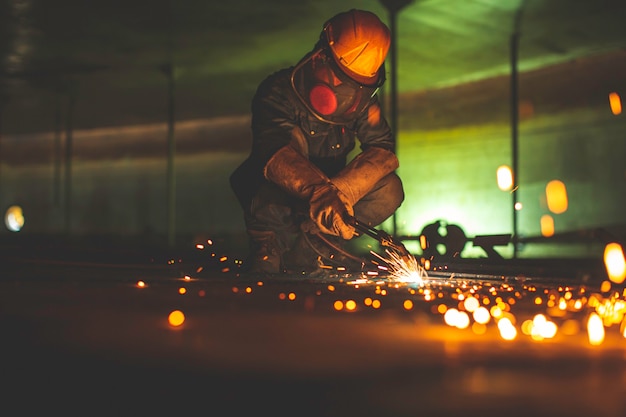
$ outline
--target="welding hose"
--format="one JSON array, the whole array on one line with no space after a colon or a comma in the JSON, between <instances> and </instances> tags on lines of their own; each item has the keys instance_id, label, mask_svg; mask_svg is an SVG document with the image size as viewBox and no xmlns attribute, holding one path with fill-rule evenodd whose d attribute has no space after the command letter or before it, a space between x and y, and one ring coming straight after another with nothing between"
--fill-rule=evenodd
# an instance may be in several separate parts
<instances>
[{"instance_id":1,"label":"welding hose","mask_svg":"<svg viewBox=\"0 0 626 417\"><path fill-rule=\"evenodd\" d=\"M302 225L303 236L307 243L314 251L317 255L324 259L328 259L333 262L338 263L335 261L319 251L309 238L309 235L314 235L318 238L328 246L347 258L365 265L366 261L364 259L351 254L341 247L330 240L321 233L317 227L311 225L312 221L305 221Z\"/></svg>"}]
</instances>

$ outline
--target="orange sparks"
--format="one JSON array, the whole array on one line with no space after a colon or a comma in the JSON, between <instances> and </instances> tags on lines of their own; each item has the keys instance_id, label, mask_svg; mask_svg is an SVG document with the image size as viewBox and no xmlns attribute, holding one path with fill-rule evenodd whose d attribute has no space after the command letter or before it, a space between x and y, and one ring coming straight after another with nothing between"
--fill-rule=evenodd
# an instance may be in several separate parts
<instances>
[{"instance_id":1,"label":"orange sparks","mask_svg":"<svg viewBox=\"0 0 626 417\"><path fill-rule=\"evenodd\" d=\"M370 252L387 264L388 277L392 281L407 283L416 283L420 285L424 285L424 280L427 276L426 270L419 264L416 258L411 255L402 256L395 252L394 251L386 250L387 258L382 257L374 252Z\"/></svg>"}]
</instances>

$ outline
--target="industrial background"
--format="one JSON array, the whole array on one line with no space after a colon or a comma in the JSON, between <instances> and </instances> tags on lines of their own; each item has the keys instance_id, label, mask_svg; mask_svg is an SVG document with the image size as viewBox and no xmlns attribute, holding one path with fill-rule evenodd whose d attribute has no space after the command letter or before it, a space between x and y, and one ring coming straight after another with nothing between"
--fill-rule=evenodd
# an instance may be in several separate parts
<instances>
[{"instance_id":1,"label":"industrial background","mask_svg":"<svg viewBox=\"0 0 626 417\"><path fill-rule=\"evenodd\" d=\"M486 0L358 1L338 0L206 1L0 0L0 207L7 220L0 237L7 240L26 237L128 238L143 242L183 243L202 238L219 239L236 248L246 244L242 213L228 185L229 174L249 154L249 104L258 82L277 69L293 65L312 48L326 19L351 7L375 11L392 28L395 43L387 65L388 81L382 91L386 114L396 131L401 176L407 193L405 203L383 228L405 238L410 250L420 254L417 238L431 223L442 222L433 237L441 241L440 253L458 252L467 257L484 255L470 243L474 236L513 234L521 244L498 247L504 257L598 257L607 241L623 241L626 234L626 118L620 106L626 94L626 3L603 0ZM550 208L546 188L554 180L565 186L567 201L563 211ZM499 189L496 173L502 165L512 168L516 182L513 189ZM25 223L18 231L10 230L13 207L21 207ZM459 225L468 241L453 242L445 225Z\"/></svg>"}]
</instances>

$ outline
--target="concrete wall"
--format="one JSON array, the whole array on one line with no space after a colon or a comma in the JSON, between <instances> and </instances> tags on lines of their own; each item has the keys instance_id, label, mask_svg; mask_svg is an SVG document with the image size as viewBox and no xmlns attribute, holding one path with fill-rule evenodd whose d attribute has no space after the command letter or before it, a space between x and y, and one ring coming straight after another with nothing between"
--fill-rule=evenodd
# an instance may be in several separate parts
<instances>
[{"instance_id":1,"label":"concrete wall","mask_svg":"<svg viewBox=\"0 0 626 417\"><path fill-rule=\"evenodd\" d=\"M599 256L607 239L625 238L626 220L623 207L626 203L626 119L624 112L613 114L609 105L609 93L614 92L626 97L626 82L623 77L626 60L623 53L593 56L522 74L519 83L518 162L517 198L523 208L517 212L517 235L529 241L520 247L519 256ZM512 166L511 86L508 76L403 96L398 149L401 162L400 174L405 184L408 198L398 212L398 234L419 235L424 226L437 220L460 226L467 236L513 233L513 195L497 189L496 170L501 165ZM546 184L555 179L565 182L569 201L568 211L561 214L550 213L546 203ZM540 220L543 215L553 216L556 234L548 240L541 237ZM479 254L483 252L466 245L464 255ZM510 256L514 250L510 244L502 253Z\"/></svg>"},{"instance_id":2,"label":"concrete wall","mask_svg":"<svg viewBox=\"0 0 626 417\"><path fill-rule=\"evenodd\" d=\"M539 218L548 213L545 201L545 184L554 178L566 182L570 209L554 217L556 233L566 237L567 244L524 245L520 256L596 256L602 249L597 229L620 236L626 223L622 210L626 203L626 122L624 114L611 115L607 95L614 90L626 98L626 85L620 72L611 62L624 63L622 55L572 62L538 72L523 74L520 80L519 169L519 199L524 208L518 213L519 234L526 237L540 237ZM163 239L167 234L167 127L166 123L72 131L72 144L70 224L65 225L66 167L64 158L66 135L64 131L17 135L6 133L0 138L0 210L16 204L23 208L26 222L20 234L43 234L100 235L131 236L146 240ZM398 149L401 165L399 173L405 183L406 199L395 218L399 235L417 237L425 226L437 220L459 225L467 235L512 233L512 195L497 188L495 173L498 166L511 163L510 89L506 76L448 88L402 95ZM179 122L175 126L176 232L180 239L220 238L240 245L245 239L241 211L228 185L229 174L247 155L250 143L249 115ZM463 256L480 256L484 253L466 245ZM605 67L601 75L589 73L589 68ZM501 251L506 257L512 253L511 245ZM3 228L0 235L13 233ZM419 246L411 249L419 254Z\"/></svg>"}]
</instances>

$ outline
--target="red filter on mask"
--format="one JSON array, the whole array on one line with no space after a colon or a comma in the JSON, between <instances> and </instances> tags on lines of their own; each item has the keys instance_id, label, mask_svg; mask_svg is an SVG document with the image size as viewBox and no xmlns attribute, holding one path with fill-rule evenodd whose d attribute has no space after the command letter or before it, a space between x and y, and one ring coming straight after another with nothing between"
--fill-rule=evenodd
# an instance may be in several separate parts
<instances>
[{"instance_id":1,"label":"red filter on mask","mask_svg":"<svg viewBox=\"0 0 626 417\"><path fill-rule=\"evenodd\" d=\"M331 124L347 124L357 119L371 101L384 81L384 69L382 69L376 84L372 85L366 85L360 84L343 73L334 60L326 55L323 50L318 50L307 57L294 68L291 79L292 86L297 95L306 106L318 119Z\"/></svg>"},{"instance_id":2,"label":"red filter on mask","mask_svg":"<svg viewBox=\"0 0 626 417\"><path fill-rule=\"evenodd\" d=\"M312 87L309 94L309 99L312 107L319 113L325 116L333 114L337 109L337 99L335 93L329 86L323 84L319 84Z\"/></svg>"}]
</instances>

